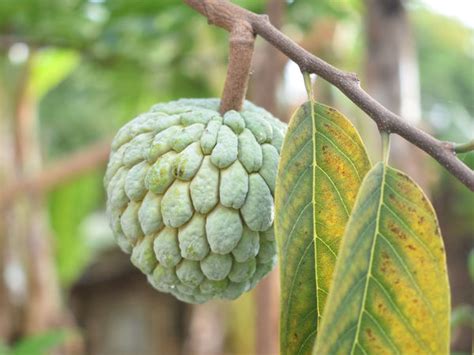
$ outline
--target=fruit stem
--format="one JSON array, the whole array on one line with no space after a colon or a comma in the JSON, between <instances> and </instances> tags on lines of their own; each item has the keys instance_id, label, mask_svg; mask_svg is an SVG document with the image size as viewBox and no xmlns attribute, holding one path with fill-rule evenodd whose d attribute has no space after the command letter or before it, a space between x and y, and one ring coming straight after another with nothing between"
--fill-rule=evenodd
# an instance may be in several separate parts
<instances>
[{"instance_id":1,"label":"fruit stem","mask_svg":"<svg viewBox=\"0 0 474 355\"><path fill-rule=\"evenodd\" d=\"M255 35L251 26L247 21L241 20L236 22L232 28L229 39L229 61L226 79L222 95L220 109L221 115L230 110L241 111L247 89L251 65L252 57L254 49Z\"/></svg>"}]
</instances>

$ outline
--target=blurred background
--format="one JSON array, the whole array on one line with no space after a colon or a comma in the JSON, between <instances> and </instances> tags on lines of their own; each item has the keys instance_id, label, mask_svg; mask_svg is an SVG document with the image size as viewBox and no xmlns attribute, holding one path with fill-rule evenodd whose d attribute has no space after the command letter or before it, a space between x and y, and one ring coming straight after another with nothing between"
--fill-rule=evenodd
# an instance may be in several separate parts
<instances>
[{"instance_id":1,"label":"blurred background","mask_svg":"<svg viewBox=\"0 0 474 355\"><path fill-rule=\"evenodd\" d=\"M236 301L190 306L152 289L115 244L104 213L105 198L102 182L110 140L120 126L155 103L185 97L219 97L225 77L227 56L227 32L208 25L205 19L177 0L1 0L0 11L0 354L194 354L274 354L278 353L279 282L276 270L254 290ZM305 48L338 67L360 74L363 87L390 109L439 138L463 143L474 136L474 3L470 0L326 0L235 0L237 4L259 13L267 12L274 24ZM454 179L425 154L396 138L392 147L392 164L409 173L431 197L439 218L446 246L453 304L452 353L471 353L474 318L473 300L474 254L474 194ZM298 67L258 38L247 98L287 121L295 107L305 100L304 86ZM342 111L357 125L374 161L380 158L379 139L374 123L325 81L314 78L317 99ZM474 153L460 156L474 168Z\"/></svg>"}]
</instances>

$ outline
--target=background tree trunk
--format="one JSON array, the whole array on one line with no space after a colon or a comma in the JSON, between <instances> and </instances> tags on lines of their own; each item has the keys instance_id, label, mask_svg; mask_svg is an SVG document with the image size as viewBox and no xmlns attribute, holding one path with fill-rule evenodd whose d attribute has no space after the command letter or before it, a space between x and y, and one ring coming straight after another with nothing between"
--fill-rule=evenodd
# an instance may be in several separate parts
<instances>
[{"instance_id":1,"label":"background tree trunk","mask_svg":"<svg viewBox=\"0 0 474 355\"><path fill-rule=\"evenodd\" d=\"M27 301L25 305L23 329L22 333L31 334L45 331L61 324L61 304L59 286L55 268L50 235L47 229L46 211L44 207L44 197L40 194L21 196L16 202L22 221L16 220L16 225L21 228L19 239L24 240L24 266L27 276ZM29 87L30 71L33 58L30 57L19 83L14 119L16 124L15 135L16 159L18 179L33 175L41 169L41 148L39 144L38 134L36 104Z\"/></svg>"},{"instance_id":2,"label":"background tree trunk","mask_svg":"<svg viewBox=\"0 0 474 355\"><path fill-rule=\"evenodd\" d=\"M279 50L275 49L272 45L265 41L259 41L258 46L254 54L252 74L250 78L248 97L256 104L263 107L277 117L284 119L280 114L282 111L277 102L277 90L283 78L283 71L288 60ZM285 0L269 0L266 7L266 11L273 25L277 28L281 28L283 23L286 5Z\"/></svg>"},{"instance_id":3,"label":"background tree trunk","mask_svg":"<svg viewBox=\"0 0 474 355\"><path fill-rule=\"evenodd\" d=\"M250 79L249 97L255 104L264 108L276 116L281 118L282 109L277 104L277 90L283 78L283 71L287 60L284 55L268 43L264 42L256 49L254 60L254 74ZM279 353L279 274L278 269L275 269L258 284L255 291L256 313L256 336L255 353L258 355L271 355ZM282 25L284 18L286 3L284 0L269 0L267 4L266 12L274 25L279 29Z\"/></svg>"},{"instance_id":4,"label":"background tree trunk","mask_svg":"<svg viewBox=\"0 0 474 355\"><path fill-rule=\"evenodd\" d=\"M408 119L414 124L419 123L421 118L421 108L416 51L413 35L403 0L366 0L366 32L367 42L366 69L368 92L389 109ZM440 219L441 228L445 235L445 242L452 297L452 306L472 303L472 287L465 287L470 284L467 269L467 257L472 239L462 233L456 232L458 223L462 225L464 221L456 221L456 214L451 208L457 203L450 197L456 194L452 190L452 185L444 183L446 191L437 191L434 201L435 208ZM392 136L391 162L412 177L429 195L433 177L439 174L431 174L432 169L423 153L418 149L397 136ZM469 329L465 328L453 335L451 345L454 350L469 351L472 341L472 334Z\"/></svg>"},{"instance_id":5,"label":"background tree trunk","mask_svg":"<svg viewBox=\"0 0 474 355\"><path fill-rule=\"evenodd\" d=\"M421 108L418 66L415 43L406 9L404 0L366 0L366 40L367 44L366 63L366 75L367 91L387 108L407 119L414 124L419 124L421 117ZM429 169L424 154L418 149L398 136L392 135L391 160L393 164L410 175L428 192L430 180Z\"/></svg>"},{"instance_id":6,"label":"background tree trunk","mask_svg":"<svg viewBox=\"0 0 474 355\"><path fill-rule=\"evenodd\" d=\"M67 322L63 311L58 281L55 269L52 244L48 228L44 199L41 194L20 193L14 201L0 214L0 241L1 247L0 268L3 276L0 281L0 305L1 309L0 336L8 342L24 336L41 333L56 327L64 326ZM4 96L12 95L13 106L4 104L3 109L7 112L1 112L10 119L2 121L1 142L7 146L2 149L1 181L7 184L13 181L28 178L41 169L41 150L38 139L36 103L30 89L30 72L33 58L31 55L26 63L22 64L20 68L11 68L18 71L17 81L10 92L3 92Z\"/></svg>"},{"instance_id":7,"label":"background tree trunk","mask_svg":"<svg viewBox=\"0 0 474 355\"><path fill-rule=\"evenodd\" d=\"M25 296L25 290L24 283L19 282L17 288L13 287L9 282L9 276L14 267L18 265L19 259L12 245L12 239L9 232L14 222L12 222L13 214L11 210L0 212L0 274L2 277L0 280L0 315L0 339L7 341L12 338L15 332L15 328L18 323L18 314L17 307L13 301L16 299L20 299ZM11 105L8 104L10 98L7 91L7 86L2 74L0 82L0 186L4 186L13 179L15 169L13 145L14 147L14 141L11 127L13 123Z\"/></svg>"}]
</instances>

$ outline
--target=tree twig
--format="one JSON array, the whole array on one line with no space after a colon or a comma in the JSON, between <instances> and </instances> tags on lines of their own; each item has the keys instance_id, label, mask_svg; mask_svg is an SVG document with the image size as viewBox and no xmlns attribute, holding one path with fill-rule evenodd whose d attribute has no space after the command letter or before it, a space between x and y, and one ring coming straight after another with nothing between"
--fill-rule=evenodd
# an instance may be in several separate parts
<instances>
[{"instance_id":1,"label":"tree twig","mask_svg":"<svg viewBox=\"0 0 474 355\"><path fill-rule=\"evenodd\" d=\"M248 22L244 21L236 21L230 33L229 60L228 69L220 106L220 112L223 114L230 110L240 111L244 101L247 89L254 47L255 37L252 28Z\"/></svg>"},{"instance_id":2,"label":"tree twig","mask_svg":"<svg viewBox=\"0 0 474 355\"><path fill-rule=\"evenodd\" d=\"M105 163L108 158L110 150L110 140L105 140L107 141L94 144L93 145L51 164L35 176L27 179L14 182L6 186L0 190L0 211L7 207L10 202L20 193L42 193L60 183L87 171L89 171Z\"/></svg>"},{"instance_id":3,"label":"tree twig","mask_svg":"<svg viewBox=\"0 0 474 355\"><path fill-rule=\"evenodd\" d=\"M258 15L242 8L225 0L182 0L209 19L210 23L231 31L235 23L245 21L250 25L254 33L259 35L281 51L297 64L299 65L302 71L316 74L335 86L376 122L379 129L399 135L429 154L472 191L474 191L474 172L460 160L456 157L453 143L441 141L405 121L400 117L383 106L363 90L356 74L342 71L310 53L296 43L273 26L266 15Z\"/></svg>"}]
</instances>

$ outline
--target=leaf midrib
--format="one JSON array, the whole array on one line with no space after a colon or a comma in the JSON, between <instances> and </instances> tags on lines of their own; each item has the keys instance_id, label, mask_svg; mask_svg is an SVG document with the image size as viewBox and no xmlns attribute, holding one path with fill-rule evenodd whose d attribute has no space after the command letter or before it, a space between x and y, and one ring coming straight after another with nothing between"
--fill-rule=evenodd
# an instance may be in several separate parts
<instances>
[{"instance_id":1,"label":"leaf midrib","mask_svg":"<svg viewBox=\"0 0 474 355\"><path fill-rule=\"evenodd\" d=\"M377 239L379 233L380 221L380 216L384 195L384 191L383 187L385 183L386 169L386 165L382 162L382 173L381 182L379 186L380 192L379 203L377 211L376 220L376 227L374 231L373 241L372 242L370 255L368 268L362 301L357 324L356 331L350 353L352 355L354 354L355 348L358 342L363 314L366 307L366 303L368 290L370 281L370 277L372 276L372 269L374 257L375 247Z\"/></svg>"},{"instance_id":2,"label":"leaf midrib","mask_svg":"<svg viewBox=\"0 0 474 355\"><path fill-rule=\"evenodd\" d=\"M312 181L312 215L314 239L314 261L315 283L315 290L316 296L315 298L317 314L316 325L316 333L319 328L321 316L320 304L319 300L318 293L319 286L317 261L318 255L317 241L316 238L318 237L316 219L316 202L315 198L316 184L316 170L318 167L317 160L316 143L316 139L315 139L317 131L316 126L315 107L315 103L310 99L311 116L312 132L312 136L311 136L313 148L312 154L313 158Z\"/></svg>"}]
</instances>

